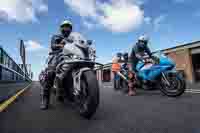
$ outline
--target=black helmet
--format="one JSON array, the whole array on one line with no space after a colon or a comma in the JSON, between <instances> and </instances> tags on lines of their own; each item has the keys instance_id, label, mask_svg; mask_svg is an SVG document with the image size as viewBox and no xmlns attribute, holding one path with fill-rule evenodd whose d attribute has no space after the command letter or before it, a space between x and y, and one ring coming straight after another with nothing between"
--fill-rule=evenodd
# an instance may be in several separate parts
<instances>
[{"instance_id":1,"label":"black helmet","mask_svg":"<svg viewBox=\"0 0 200 133\"><path fill-rule=\"evenodd\" d=\"M122 57L122 53L119 52L115 55L117 55L117 57L121 58Z\"/></svg>"},{"instance_id":2,"label":"black helmet","mask_svg":"<svg viewBox=\"0 0 200 133\"><path fill-rule=\"evenodd\" d=\"M126 61L127 61L129 56L127 52L126 51L123 55L123 59Z\"/></svg>"}]
</instances>

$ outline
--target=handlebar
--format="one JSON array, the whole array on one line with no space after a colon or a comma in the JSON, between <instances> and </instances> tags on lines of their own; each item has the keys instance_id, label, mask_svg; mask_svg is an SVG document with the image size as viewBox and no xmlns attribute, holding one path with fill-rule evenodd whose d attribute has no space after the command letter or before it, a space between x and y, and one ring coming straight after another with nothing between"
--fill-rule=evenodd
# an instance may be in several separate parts
<instances>
[{"instance_id":1,"label":"handlebar","mask_svg":"<svg viewBox=\"0 0 200 133\"><path fill-rule=\"evenodd\" d=\"M62 43L60 44L55 45L59 47L64 47L65 44Z\"/></svg>"},{"instance_id":2,"label":"handlebar","mask_svg":"<svg viewBox=\"0 0 200 133\"><path fill-rule=\"evenodd\" d=\"M155 64L159 64L160 60L158 57L154 56L150 57L148 57L143 59L142 62L144 62L146 64L151 63Z\"/></svg>"},{"instance_id":3,"label":"handlebar","mask_svg":"<svg viewBox=\"0 0 200 133\"><path fill-rule=\"evenodd\" d=\"M147 58L147 56L145 57L140 58L141 61L145 63L146 62L151 62L152 60L152 58L148 56Z\"/></svg>"}]
</instances>

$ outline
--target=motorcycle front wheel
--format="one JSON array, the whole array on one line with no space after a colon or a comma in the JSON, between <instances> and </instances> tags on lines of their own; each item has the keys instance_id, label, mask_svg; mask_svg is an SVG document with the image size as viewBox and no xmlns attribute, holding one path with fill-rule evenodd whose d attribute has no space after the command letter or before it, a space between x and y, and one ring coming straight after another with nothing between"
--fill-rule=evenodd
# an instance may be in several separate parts
<instances>
[{"instance_id":1,"label":"motorcycle front wheel","mask_svg":"<svg viewBox=\"0 0 200 133\"><path fill-rule=\"evenodd\" d=\"M170 97L177 97L181 95L185 92L186 86L185 80L177 73L163 73L161 77L160 88L161 92L162 92L166 95Z\"/></svg>"},{"instance_id":2,"label":"motorcycle front wheel","mask_svg":"<svg viewBox=\"0 0 200 133\"><path fill-rule=\"evenodd\" d=\"M79 114L85 118L90 119L96 111L98 107L99 103L99 88L97 80L94 72L92 71L85 71L81 77L81 81L80 85L81 91L79 95L78 102L79 100L78 108Z\"/></svg>"}]
</instances>

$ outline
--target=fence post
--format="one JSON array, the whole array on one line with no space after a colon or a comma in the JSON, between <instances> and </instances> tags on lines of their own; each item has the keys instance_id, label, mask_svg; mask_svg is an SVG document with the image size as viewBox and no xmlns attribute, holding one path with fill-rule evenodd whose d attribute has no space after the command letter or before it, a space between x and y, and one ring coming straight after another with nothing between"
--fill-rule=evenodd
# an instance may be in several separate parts
<instances>
[{"instance_id":1,"label":"fence post","mask_svg":"<svg viewBox=\"0 0 200 133\"><path fill-rule=\"evenodd\" d=\"M2 66L0 64L0 82L2 79Z\"/></svg>"},{"instance_id":2,"label":"fence post","mask_svg":"<svg viewBox=\"0 0 200 133\"><path fill-rule=\"evenodd\" d=\"M0 48L0 64L3 64L3 51L1 45ZM2 80L2 67L0 65L0 80Z\"/></svg>"}]
</instances>

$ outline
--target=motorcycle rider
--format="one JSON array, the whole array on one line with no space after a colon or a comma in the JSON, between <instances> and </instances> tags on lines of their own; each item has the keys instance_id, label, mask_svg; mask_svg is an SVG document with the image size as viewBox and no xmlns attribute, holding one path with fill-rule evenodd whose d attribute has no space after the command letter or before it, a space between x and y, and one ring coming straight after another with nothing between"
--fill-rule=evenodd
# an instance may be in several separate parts
<instances>
[{"instance_id":1,"label":"motorcycle rider","mask_svg":"<svg viewBox=\"0 0 200 133\"><path fill-rule=\"evenodd\" d=\"M129 82L129 87L132 88L133 92L133 95L136 95L136 89L135 87L136 83L135 78L136 80L135 72L137 72L136 68L137 64L141 57L143 57L145 54L146 53L151 59L152 55L150 48L148 46L149 39L148 38L146 35L141 35L143 36L140 36L137 42L133 47L129 58L129 62L132 64L130 68L133 73L129 73L129 76L132 82Z\"/></svg>"},{"instance_id":2,"label":"motorcycle rider","mask_svg":"<svg viewBox=\"0 0 200 133\"><path fill-rule=\"evenodd\" d=\"M130 63L131 61L133 65L132 66L132 70L136 72L137 70L136 71L136 66L138 62L140 57L144 56L145 53L147 53L149 57L152 57L152 54L150 48L148 46L149 39L148 38L146 35L141 35L143 36L140 36L137 43L133 46L130 57Z\"/></svg>"},{"instance_id":3,"label":"motorcycle rider","mask_svg":"<svg viewBox=\"0 0 200 133\"><path fill-rule=\"evenodd\" d=\"M68 39L72 31L72 24L70 21L66 20L65 20L61 23L60 28L60 34L54 35L52 36L51 41L51 51L49 54L48 61L48 65L46 69L45 68L46 76L43 86L42 84L41 97L41 104L40 108L43 109L48 109L48 107L50 99L50 91L54 84L54 79L56 79L56 88L63 88L59 82L61 82L63 77L63 75L60 75L56 74L56 66L57 66L59 62L59 58L62 53L63 48L65 44L63 40L64 40ZM57 94L57 100L62 101L64 100L62 96L61 98L61 93L63 92L61 92ZM67 69L69 69L70 71L71 66L70 64ZM60 90L62 89L58 89Z\"/></svg>"}]
</instances>

